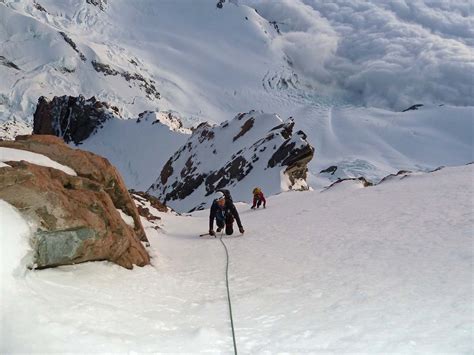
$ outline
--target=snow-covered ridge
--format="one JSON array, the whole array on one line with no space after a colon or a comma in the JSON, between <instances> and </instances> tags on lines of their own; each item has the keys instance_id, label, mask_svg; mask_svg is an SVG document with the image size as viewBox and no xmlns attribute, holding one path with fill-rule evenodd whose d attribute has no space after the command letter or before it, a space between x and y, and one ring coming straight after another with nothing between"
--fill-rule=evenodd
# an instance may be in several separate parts
<instances>
[{"instance_id":1,"label":"snow-covered ridge","mask_svg":"<svg viewBox=\"0 0 474 355\"><path fill-rule=\"evenodd\" d=\"M152 124L160 123L163 125L168 126L170 130L178 133L187 134L191 134L192 130L184 127L182 122L180 118L170 111L166 112L154 112L146 111L139 114L136 122L139 123L142 121L148 121Z\"/></svg>"},{"instance_id":2,"label":"snow-covered ridge","mask_svg":"<svg viewBox=\"0 0 474 355\"><path fill-rule=\"evenodd\" d=\"M44 155L24 150L2 147L0 147L0 162L17 161L26 161L38 165L42 166L49 167L60 170L67 174L74 176L78 176L75 171L69 167L59 163L49 158ZM3 164L7 166L7 164Z\"/></svg>"},{"instance_id":3,"label":"snow-covered ridge","mask_svg":"<svg viewBox=\"0 0 474 355\"><path fill-rule=\"evenodd\" d=\"M311 120L299 120L300 126L308 135L308 141L315 146L318 156L310 165L310 185L314 187L323 187L340 178L354 178L363 177L375 184L386 176L402 170L419 171L430 171L440 166L451 166L467 164L474 161L474 107L461 107L426 105L416 110L395 113L386 110L348 107L321 109L313 111L316 116ZM332 166L338 167L334 174L321 172Z\"/></svg>"},{"instance_id":4,"label":"snow-covered ridge","mask_svg":"<svg viewBox=\"0 0 474 355\"><path fill-rule=\"evenodd\" d=\"M213 199L208 196L216 190L222 188L230 189L236 200L256 186L260 186L268 194L278 193L283 190L307 188L306 181L307 164L312 159L314 150L306 140L306 134L301 131L293 132L294 120L283 121L276 115L252 111L238 115L233 119L216 126L203 123L194 130L192 135L165 164L159 176L148 191L178 211L201 209Z\"/></svg>"},{"instance_id":5,"label":"snow-covered ridge","mask_svg":"<svg viewBox=\"0 0 474 355\"><path fill-rule=\"evenodd\" d=\"M86 99L82 96L77 97L63 96L50 99L40 97L34 116L34 133L56 135L72 145L79 145L81 149L88 150L107 158L119 169L129 188L144 190L149 187L168 158L184 141L191 134L191 130L184 128L180 119L174 112L154 112L146 111L139 114L137 118L125 120L120 117L118 108L107 103L99 101L94 97Z\"/></svg>"},{"instance_id":6,"label":"snow-covered ridge","mask_svg":"<svg viewBox=\"0 0 474 355\"><path fill-rule=\"evenodd\" d=\"M190 136L191 130L184 128L180 120L170 112L143 112L138 118L125 120L116 117L105 122L103 126L87 139L81 142L80 149L87 150L105 157L119 170L129 189L143 191L149 188L169 158Z\"/></svg>"},{"instance_id":7,"label":"snow-covered ridge","mask_svg":"<svg viewBox=\"0 0 474 355\"><path fill-rule=\"evenodd\" d=\"M226 2L222 9L216 8L216 0L144 1L132 5L126 0L106 1L4 0L0 5L2 54L0 68L2 78L0 120L23 119L29 122L38 96L91 95L121 108L124 117L135 116L146 110L174 110L187 120L212 120L220 122L236 113L255 108L287 115L279 106L286 106L288 101L323 102L341 102L401 110L417 102L429 104L473 105L470 78L474 70L471 61L473 53L469 9L459 2L437 7L425 1L407 4L360 0L349 3L339 0L329 3L310 0L243 0ZM292 86L294 74L298 76L299 94L267 90L268 78L284 78L277 87Z\"/></svg>"}]
</instances>

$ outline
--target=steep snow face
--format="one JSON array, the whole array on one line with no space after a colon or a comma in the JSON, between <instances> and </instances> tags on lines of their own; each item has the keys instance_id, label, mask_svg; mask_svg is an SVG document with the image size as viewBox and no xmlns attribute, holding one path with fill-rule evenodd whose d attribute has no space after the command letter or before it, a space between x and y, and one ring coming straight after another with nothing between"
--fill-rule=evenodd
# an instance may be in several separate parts
<instances>
[{"instance_id":1,"label":"steep snow face","mask_svg":"<svg viewBox=\"0 0 474 355\"><path fill-rule=\"evenodd\" d=\"M390 181L374 187L285 193L268 198L266 210L253 211L248 204L236 204L246 231L244 236L222 237L229 251L229 282L238 352L248 354L278 353L463 354L472 351L472 296L473 258L472 239L474 187L472 181L474 165L469 165ZM225 251L219 240L196 236L208 228L208 210L196 212L190 217L161 212L160 230L143 219L152 248L153 266L128 270L106 262L96 262L38 271L27 271L19 260L28 249L20 239L28 230L21 218L7 209L0 201L0 216L8 219L0 225L2 252L7 239L10 252L0 261L9 260L15 268L22 265L21 274L1 273L1 307L3 326L0 336L0 352L5 353L74 353L78 352L151 353L232 353L232 342L225 284Z\"/></svg>"},{"instance_id":2,"label":"steep snow face","mask_svg":"<svg viewBox=\"0 0 474 355\"><path fill-rule=\"evenodd\" d=\"M406 2L353 1L337 0L330 2L311 0L243 0L228 2L219 10L216 6L216 0L142 1L133 4L126 0L106 1L3 0L0 7L2 53L0 59L0 73L3 80L0 86L1 119L29 118L40 95L75 95L93 96L122 108L124 118L146 110L177 110L184 118L221 122L237 112L245 112L252 108L284 114L279 106L292 102L348 103L401 110L417 102L458 105L474 105L470 78L474 75L471 19L469 8L459 2L436 6L426 1Z\"/></svg>"},{"instance_id":3,"label":"steep snow face","mask_svg":"<svg viewBox=\"0 0 474 355\"><path fill-rule=\"evenodd\" d=\"M121 108L123 117L134 116L145 110L172 109L179 111L183 117L195 120L212 118L221 121L229 111L228 99L243 91L245 97L232 104L232 116L245 104L246 111L252 91L261 92L261 79L270 68L282 66L283 60L268 47L273 28L253 10L245 6L229 6L218 11L215 0L191 1L153 1L147 0L132 4L123 0L106 3L103 10L85 1L67 1L61 2L44 0L40 2L26 1L7 1L0 3L0 17L2 21L0 32L3 48L0 72L4 79L0 88L4 104L2 121L15 117L29 118L39 96L83 95L87 97L93 96Z\"/></svg>"},{"instance_id":4,"label":"steep snow face","mask_svg":"<svg viewBox=\"0 0 474 355\"><path fill-rule=\"evenodd\" d=\"M6 2L0 6L2 53L5 62L7 59L10 65L0 65L0 72L2 76L1 92L3 105L1 120L8 120L15 117L31 122L31 115L39 96L85 95L94 96L122 107L125 115L130 112L126 107L125 102L136 102L131 111L137 114L147 108L158 107L159 95L155 82L144 66L139 64L129 52L118 54L120 50L115 45L113 39L107 46L108 38L106 33L101 34L103 28L108 28L105 12L94 6L85 2L69 1L62 2L46 1L39 7L32 1Z\"/></svg>"},{"instance_id":5,"label":"steep snow face","mask_svg":"<svg viewBox=\"0 0 474 355\"><path fill-rule=\"evenodd\" d=\"M212 202L212 193L221 188L230 189L235 200L240 200L252 190L254 186L259 186L267 193L271 194L294 188L307 188L306 181L307 163L312 159L314 150L306 140L306 135L300 131L293 133L294 122L290 120L284 122L276 115L252 112L240 114L232 120L215 127L203 124L197 128L189 139L166 163L160 175L148 191L175 209L181 211L200 209Z\"/></svg>"},{"instance_id":6,"label":"steep snow face","mask_svg":"<svg viewBox=\"0 0 474 355\"><path fill-rule=\"evenodd\" d=\"M120 172L128 188L143 191L150 187L163 167L168 158L190 137L191 131L182 127L179 120L175 118L169 113L144 112L138 119L123 120L115 118L109 120L93 135L76 147L80 149L90 151L107 158Z\"/></svg>"}]
</instances>

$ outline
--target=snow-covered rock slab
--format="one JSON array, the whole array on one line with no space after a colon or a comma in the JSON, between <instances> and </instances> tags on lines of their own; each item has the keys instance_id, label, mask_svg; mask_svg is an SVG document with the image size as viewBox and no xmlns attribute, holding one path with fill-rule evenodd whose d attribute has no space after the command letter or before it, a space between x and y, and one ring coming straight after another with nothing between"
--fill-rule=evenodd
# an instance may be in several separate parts
<instances>
[{"instance_id":1,"label":"snow-covered rock slab","mask_svg":"<svg viewBox=\"0 0 474 355\"><path fill-rule=\"evenodd\" d=\"M201 209L212 201L211 195L216 189L229 188L236 202L252 192L253 186L260 186L268 195L294 188L301 189L307 188L305 181L308 163L313 157L314 149L306 140L306 134L301 131L293 132L294 120L283 121L276 115L252 111L238 115L233 119L216 126L201 124L188 140L166 163L159 177L148 191L176 210L183 211Z\"/></svg>"}]
</instances>

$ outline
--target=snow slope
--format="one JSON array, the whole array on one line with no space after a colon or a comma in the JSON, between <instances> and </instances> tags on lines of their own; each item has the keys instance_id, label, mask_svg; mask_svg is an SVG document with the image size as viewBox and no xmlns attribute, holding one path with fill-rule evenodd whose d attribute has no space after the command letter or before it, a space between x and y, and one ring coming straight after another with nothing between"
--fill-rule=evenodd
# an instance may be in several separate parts
<instances>
[{"instance_id":1,"label":"snow slope","mask_svg":"<svg viewBox=\"0 0 474 355\"><path fill-rule=\"evenodd\" d=\"M405 112L392 112L382 109L370 108L336 107L320 109L308 107L304 110L309 114L314 115L312 120L300 120L299 125L308 135L308 141L315 146L316 157L310 165L310 184L315 187L327 185L326 176L318 173L332 165L338 166L336 177L364 177L373 182L377 182L385 176L399 170L428 171L441 166L454 166L474 162L474 107L424 106L419 109Z\"/></svg>"},{"instance_id":2,"label":"snow slope","mask_svg":"<svg viewBox=\"0 0 474 355\"><path fill-rule=\"evenodd\" d=\"M346 187L322 192L291 192L269 197L266 210L251 211L248 204L237 205L246 231L244 236L223 237L230 255L230 290L233 306L237 345L240 353L450 353L471 353L473 348L472 317L473 311L472 296L473 258L472 239L474 188L473 183L474 165L469 165L387 181L377 186L361 189L349 182ZM225 252L218 239L200 238L196 235L207 230L207 210L189 216L162 214L162 229L147 228L154 256L152 266L127 270L105 262L90 263L26 273L10 278L14 284L7 290L2 282L2 315L1 352L138 352L189 353L206 352L233 353L225 286ZM6 227L22 233L10 220L2 225L2 239ZM13 213L10 207L0 203L2 218ZM14 253L28 250L10 242Z\"/></svg>"},{"instance_id":3,"label":"snow slope","mask_svg":"<svg viewBox=\"0 0 474 355\"><path fill-rule=\"evenodd\" d=\"M112 119L105 122L102 128L82 143L77 148L90 151L105 157L119 170L128 188L143 191L149 188L161 171L162 167L168 159L190 136L190 130L173 126L176 122L167 122L162 113L152 113L148 112L137 119L122 120L118 119Z\"/></svg>"},{"instance_id":4,"label":"snow slope","mask_svg":"<svg viewBox=\"0 0 474 355\"><path fill-rule=\"evenodd\" d=\"M95 96L101 101L106 101L121 108L125 117L136 116L144 110L177 110L184 119L195 120L211 119L220 121L226 113L247 110L252 95L266 95L261 86L261 79L270 68L281 66L284 62L269 49L270 31L272 27L251 8L244 6L227 6L221 10L217 10L215 0L187 1L142 1L136 5L124 0L109 2L105 11L85 2L44 0L40 2L45 11L41 11L29 0L16 1L4 0L0 5L0 16L4 25L0 28L0 38L3 43L5 59L20 69L0 64L1 73L6 79L1 87L4 106L3 120L15 117L30 119L37 99L40 95L74 95ZM127 81L120 73L139 74L155 86L162 99L147 95L141 86L142 82L134 80ZM106 65L119 73L108 74L94 70L93 61ZM227 101L238 93L244 93L230 109ZM60 32L65 33L75 47L64 39Z\"/></svg>"}]
</instances>

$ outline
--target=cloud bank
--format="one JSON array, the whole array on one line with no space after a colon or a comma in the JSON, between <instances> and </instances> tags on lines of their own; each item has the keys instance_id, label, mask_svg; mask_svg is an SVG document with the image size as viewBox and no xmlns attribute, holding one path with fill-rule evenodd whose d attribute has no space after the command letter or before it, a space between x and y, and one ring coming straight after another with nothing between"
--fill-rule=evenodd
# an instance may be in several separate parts
<instances>
[{"instance_id":1,"label":"cloud bank","mask_svg":"<svg viewBox=\"0 0 474 355\"><path fill-rule=\"evenodd\" d=\"M469 2L461 1L444 2L428 0L344 0L325 1L316 0L242 0L239 2L256 8L261 15L271 22L276 20L283 35L275 37L274 46L288 57L296 70L321 90L337 90L352 101L370 106L387 107L399 110L415 103L427 103L461 105L474 105L474 27Z\"/></svg>"}]
</instances>

